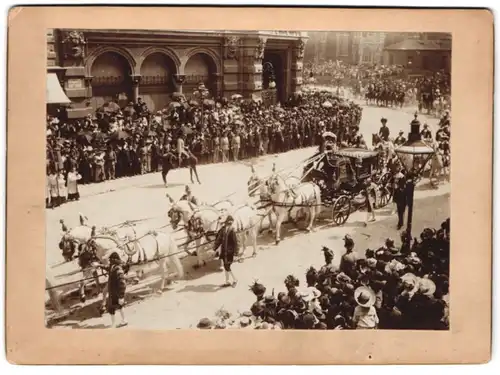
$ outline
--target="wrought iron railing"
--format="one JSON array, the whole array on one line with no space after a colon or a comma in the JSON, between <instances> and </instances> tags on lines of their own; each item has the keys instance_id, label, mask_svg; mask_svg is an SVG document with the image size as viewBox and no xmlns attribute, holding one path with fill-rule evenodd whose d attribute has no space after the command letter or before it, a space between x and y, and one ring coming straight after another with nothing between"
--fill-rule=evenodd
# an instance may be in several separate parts
<instances>
[{"instance_id":1,"label":"wrought iron railing","mask_svg":"<svg viewBox=\"0 0 500 375\"><path fill-rule=\"evenodd\" d=\"M158 75L154 76L142 76L140 84L145 85L167 85L171 83L171 80L169 76L165 75L163 76Z\"/></svg>"},{"instance_id":2,"label":"wrought iron railing","mask_svg":"<svg viewBox=\"0 0 500 375\"><path fill-rule=\"evenodd\" d=\"M125 81L125 77L121 76L96 76L98 77L93 77L92 81L92 85L95 86L116 86L120 85Z\"/></svg>"}]
</instances>

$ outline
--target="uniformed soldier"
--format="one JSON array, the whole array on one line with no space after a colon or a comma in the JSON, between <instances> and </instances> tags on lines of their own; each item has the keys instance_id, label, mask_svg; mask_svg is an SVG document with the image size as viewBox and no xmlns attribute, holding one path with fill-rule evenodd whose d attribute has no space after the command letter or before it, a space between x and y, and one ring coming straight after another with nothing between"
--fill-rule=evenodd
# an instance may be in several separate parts
<instances>
[{"instance_id":1,"label":"uniformed soldier","mask_svg":"<svg viewBox=\"0 0 500 375\"><path fill-rule=\"evenodd\" d=\"M407 204L406 187L406 178L401 174L397 180L395 178L395 187L393 196L393 200L396 205L397 212L398 216L398 221L397 230L401 229L404 224L404 215L406 208ZM398 176L399 174L402 172L398 172Z\"/></svg>"},{"instance_id":2,"label":"uniformed soldier","mask_svg":"<svg viewBox=\"0 0 500 375\"><path fill-rule=\"evenodd\" d=\"M428 124L424 123L423 128L422 132L421 130L421 135L422 139L428 141L432 141L433 137L432 138L432 133L429 128Z\"/></svg>"},{"instance_id":3,"label":"uniformed soldier","mask_svg":"<svg viewBox=\"0 0 500 375\"><path fill-rule=\"evenodd\" d=\"M402 145L406 142L406 138L404 137L404 133L403 131L399 131L399 135L395 138L394 143L394 145L398 146Z\"/></svg>"}]
</instances>

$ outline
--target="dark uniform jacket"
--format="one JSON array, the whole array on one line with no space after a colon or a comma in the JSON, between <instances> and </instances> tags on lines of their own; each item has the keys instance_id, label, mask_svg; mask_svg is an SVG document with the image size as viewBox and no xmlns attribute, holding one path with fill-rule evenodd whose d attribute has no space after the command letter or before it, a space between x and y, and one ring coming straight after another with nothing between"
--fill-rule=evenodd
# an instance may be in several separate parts
<instances>
[{"instance_id":1,"label":"dark uniform jacket","mask_svg":"<svg viewBox=\"0 0 500 375\"><path fill-rule=\"evenodd\" d=\"M109 290L109 298L113 304L117 304L119 299L121 299L125 297L126 284L124 271L121 265L112 265L109 272L108 284Z\"/></svg>"},{"instance_id":2,"label":"dark uniform jacket","mask_svg":"<svg viewBox=\"0 0 500 375\"><path fill-rule=\"evenodd\" d=\"M230 227L223 227L218 231L214 246L215 251L219 246L221 247L220 258L225 262L231 263L233 259L234 255L238 253L239 247L238 240L234 228Z\"/></svg>"}]
</instances>

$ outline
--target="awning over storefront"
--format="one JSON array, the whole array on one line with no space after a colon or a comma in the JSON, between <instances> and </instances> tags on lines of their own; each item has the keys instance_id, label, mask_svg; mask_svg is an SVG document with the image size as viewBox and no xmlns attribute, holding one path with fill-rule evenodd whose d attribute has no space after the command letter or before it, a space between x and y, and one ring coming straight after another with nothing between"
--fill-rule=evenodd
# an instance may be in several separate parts
<instances>
[{"instance_id":1,"label":"awning over storefront","mask_svg":"<svg viewBox=\"0 0 500 375\"><path fill-rule=\"evenodd\" d=\"M46 104L68 104L72 101L67 97L60 84L57 75L54 73L47 73L46 99Z\"/></svg>"}]
</instances>

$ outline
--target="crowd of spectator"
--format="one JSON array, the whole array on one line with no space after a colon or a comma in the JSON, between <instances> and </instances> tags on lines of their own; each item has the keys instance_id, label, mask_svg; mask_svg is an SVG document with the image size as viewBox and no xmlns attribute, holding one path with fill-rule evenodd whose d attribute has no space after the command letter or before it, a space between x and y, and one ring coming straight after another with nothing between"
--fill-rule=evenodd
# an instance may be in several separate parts
<instances>
[{"instance_id":1,"label":"crowd of spectator","mask_svg":"<svg viewBox=\"0 0 500 375\"><path fill-rule=\"evenodd\" d=\"M366 249L364 256L360 256L351 237L346 235L344 239L345 251L338 267L334 265L334 252L323 246L325 265L318 270L311 266L305 274L305 285L293 275L288 275L284 281L286 291L275 294L257 281L249 288L257 298L249 310L241 314L233 315L226 310L219 310L213 319L203 317L198 324L198 329L334 329L382 329L449 330L449 294L450 220L446 219L438 230L427 228L420 234L420 239L408 240L405 232L401 234L402 246L396 247L392 239L387 239L382 247L375 249Z\"/></svg>"},{"instance_id":2,"label":"crowd of spectator","mask_svg":"<svg viewBox=\"0 0 500 375\"><path fill-rule=\"evenodd\" d=\"M221 98L215 101L207 99L200 103L192 100L188 101L181 95L173 95L171 103L162 111L151 113L141 98L121 109L115 102L108 102L93 115L81 120L70 121L51 116L47 117L47 205L54 208L67 200L79 199L78 185L102 182L108 180L159 171L163 166L164 156L168 150L176 150L180 136L188 152L193 155L199 164L224 162L317 145L321 142L321 134L325 131L346 132L348 128L359 125L361 118L361 107L353 102L334 96L331 92L306 91L292 95L284 105L265 105L262 101L244 100L237 94L232 99Z\"/></svg>"}]
</instances>

